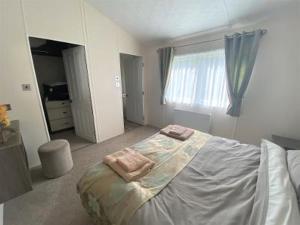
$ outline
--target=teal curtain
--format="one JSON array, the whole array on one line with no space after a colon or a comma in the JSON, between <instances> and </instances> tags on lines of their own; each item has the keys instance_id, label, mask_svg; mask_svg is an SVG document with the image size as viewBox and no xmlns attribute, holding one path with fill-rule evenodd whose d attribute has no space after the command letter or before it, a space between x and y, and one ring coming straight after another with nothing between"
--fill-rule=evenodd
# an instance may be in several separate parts
<instances>
[{"instance_id":1,"label":"teal curtain","mask_svg":"<svg viewBox=\"0 0 300 225\"><path fill-rule=\"evenodd\" d=\"M265 32L265 30L255 30L257 31L250 32L236 33L230 36L225 36L225 57L226 61L227 83L227 89L230 103L227 110L227 114L235 117L239 117L240 113L240 109L242 104L242 100L247 87L250 80L257 53L259 44L261 38Z\"/></svg>"},{"instance_id":2,"label":"teal curtain","mask_svg":"<svg viewBox=\"0 0 300 225\"><path fill-rule=\"evenodd\" d=\"M165 47L167 48L162 48L158 49L159 59L160 78L161 84L161 104L165 104L166 103L165 98L165 90L169 75L171 66L173 60L174 54L174 49L171 47Z\"/></svg>"}]
</instances>

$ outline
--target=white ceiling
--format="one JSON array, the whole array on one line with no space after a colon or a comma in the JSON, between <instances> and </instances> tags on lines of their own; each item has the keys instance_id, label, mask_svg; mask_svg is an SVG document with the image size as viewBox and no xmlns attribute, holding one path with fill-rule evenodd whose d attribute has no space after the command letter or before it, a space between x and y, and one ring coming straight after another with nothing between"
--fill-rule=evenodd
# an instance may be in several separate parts
<instances>
[{"instance_id":1,"label":"white ceiling","mask_svg":"<svg viewBox=\"0 0 300 225\"><path fill-rule=\"evenodd\" d=\"M105 15L118 24L142 42L158 41L175 38L182 36L227 26L252 22L266 16L271 13L290 3L299 0L87 0Z\"/></svg>"}]
</instances>

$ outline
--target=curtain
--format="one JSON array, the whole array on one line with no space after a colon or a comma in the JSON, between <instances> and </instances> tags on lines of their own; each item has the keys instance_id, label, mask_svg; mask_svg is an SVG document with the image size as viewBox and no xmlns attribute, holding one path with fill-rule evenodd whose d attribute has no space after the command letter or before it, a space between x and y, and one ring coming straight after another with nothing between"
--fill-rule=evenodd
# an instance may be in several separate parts
<instances>
[{"instance_id":1,"label":"curtain","mask_svg":"<svg viewBox=\"0 0 300 225\"><path fill-rule=\"evenodd\" d=\"M233 35L229 36L225 36L225 54L226 60L227 82L228 95L230 103L227 110L227 114L236 117L240 116L240 110L242 102L243 97L248 85L252 72L256 57L260 39L265 32L264 30L255 30L257 31L249 32L237 33Z\"/></svg>"},{"instance_id":2,"label":"curtain","mask_svg":"<svg viewBox=\"0 0 300 225\"><path fill-rule=\"evenodd\" d=\"M193 107L211 108L212 107L226 108L229 104L226 89L225 60L225 56L224 49L218 49L212 51L193 54L175 56L174 58L169 80L166 91L166 99L168 103Z\"/></svg>"},{"instance_id":3,"label":"curtain","mask_svg":"<svg viewBox=\"0 0 300 225\"><path fill-rule=\"evenodd\" d=\"M161 89L161 104L165 104L166 103L165 98L165 90L166 84L167 84L171 66L173 59L174 53L174 49L171 47L167 47L165 48L161 48L158 50L159 58L160 71Z\"/></svg>"}]
</instances>

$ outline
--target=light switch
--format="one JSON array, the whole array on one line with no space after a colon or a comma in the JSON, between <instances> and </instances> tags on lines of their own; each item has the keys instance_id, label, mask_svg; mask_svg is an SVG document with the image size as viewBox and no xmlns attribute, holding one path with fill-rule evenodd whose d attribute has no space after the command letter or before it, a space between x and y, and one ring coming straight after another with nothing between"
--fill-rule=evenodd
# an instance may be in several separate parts
<instances>
[{"instance_id":1,"label":"light switch","mask_svg":"<svg viewBox=\"0 0 300 225\"><path fill-rule=\"evenodd\" d=\"M25 91L31 91L31 85L29 84L22 84L22 90Z\"/></svg>"},{"instance_id":2,"label":"light switch","mask_svg":"<svg viewBox=\"0 0 300 225\"><path fill-rule=\"evenodd\" d=\"M120 82L118 80L115 85L116 85L117 88L121 87L120 86Z\"/></svg>"}]
</instances>

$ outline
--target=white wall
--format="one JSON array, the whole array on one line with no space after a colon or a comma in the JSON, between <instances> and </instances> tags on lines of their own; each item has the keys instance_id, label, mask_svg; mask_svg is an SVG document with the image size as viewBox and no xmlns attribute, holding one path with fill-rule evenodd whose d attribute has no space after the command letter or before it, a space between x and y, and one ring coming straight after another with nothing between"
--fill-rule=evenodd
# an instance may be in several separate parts
<instances>
[{"instance_id":1,"label":"white wall","mask_svg":"<svg viewBox=\"0 0 300 225\"><path fill-rule=\"evenodd\" d=\"M27 28L27 34L31 36L53 40L65 41L66 42L80 44L84 45L85 43L84 30L82 14L82 0L50 0L22 0L24 6L24 10Z\"/></svg>"},{"instance_id":2,"label":"white wall","mask_svg":"<svg viewBox=\"0 0 300 225\"><path fill-rule=\"evenodd\" d=\"M85 4L85 10L87 33L87 41L88 39L87 49L90 56L90 72L92 75L94 80L95 94L95 100L98 106L96 113L101 128L100 133L100 140L105 140L119 134L124 132L121 88L115 86L115 77L117 74L120 78L120 52L137 55L142 55L142 48L137 43L137 42L94 8L87 4Z\"/></svg>"},{"instance_id":3,"label":"white wall","mask_svg":"<svg viewBox=\"0 0 300 225\"><path fill-rule=\"evenodd\" d=\"M2 0L0 10L0 47L1 51L0 58L0 72L1 76L0 91L0 102L10 103L13 109L10 114L12 119L19 119L21 123L21 129L31 168L39 164L37 150L40 145L48 140L47 132L44 123L40 107L33 66L27 38L31 36L78 44L86 46L88 69L90 73L91 87L96 120L97 140L101 141L124 132L121 99L121 89L114 86L114 75L120 75L119 52L142 55L141 48L137 41L91 6L81 0L8 0ZM33 90L25 93L20 89L23 83L31 84Z\"/></svg>"},{"instance_id":4,"label":"white wall","mask_svg":"<svg viewBox=\"0 0 300 225\"><path fill-rule=\"evenodd\" d=\"M36 152L39 145L47 141L46 129L41 115L41 111L39 105L38 96L34 86L34 78L33 69L31 65L31 55L28 49L21 4L18 0L7 0L1 1L0 14L0 28L1 32L0 39L0 47L1 51L0 58L0 72L1 76L0 89L0 102L11 104L12 110L9 114L12 119L19 119L21 124L21 129L30 165L34 166L40 163ZM21 88L21 84L31 84L33 91L23 92Z\"/></svg>"},{"instance_id":5,"label":"white wall","mask_svg":"<svg viewBox=\"0 0 300 225\"><path fill-rule=\"evenodd\" d=\"M38 83L42 96L44 92L43 89L43 84L49 84L57 82L66 82L65 71L62 57L51 56L39 55L33 55L33 59L35 71L37 78Z\"/></svg>"},{"instance_id":6,"label":"white wall","mask_svg":"<svg viewBox=\"0 0 300 225\"><path fill-rule=\"evenodd\" d=\"M251 81L248 87L243 104L241 115L237 121L231 117L227 116L221 111L213 113L212 133L216 135L235 138L247 143L259 144L261 138L270 138L272 134L277 134L296 138L300 138L300 100L299 88L300 78L299 74L300 68L299 45L300 47L299 13L299 9L289 9L281 12L254 25L244 28L247 30L258 28L265 28L269 31L262 39ZM218 32L190 38L172 41L148 49L145 59L146 96L148 123L152 125L160 127L164 126L172 121L172 110L165 106L161 106L159 102L160 98L160 85L158 69L158 56L156 51L158 47L172 45L174 46L189 43L193 43L205 40L211 40L223 37L225 33L231 33L232 31Z\"/></svg>"}]
</instances>

